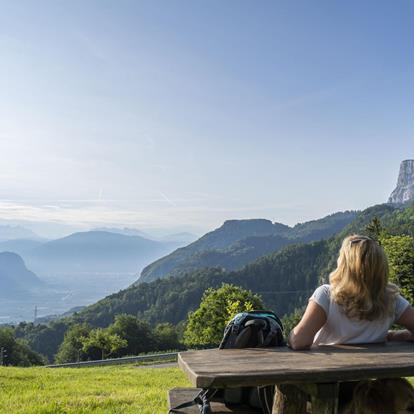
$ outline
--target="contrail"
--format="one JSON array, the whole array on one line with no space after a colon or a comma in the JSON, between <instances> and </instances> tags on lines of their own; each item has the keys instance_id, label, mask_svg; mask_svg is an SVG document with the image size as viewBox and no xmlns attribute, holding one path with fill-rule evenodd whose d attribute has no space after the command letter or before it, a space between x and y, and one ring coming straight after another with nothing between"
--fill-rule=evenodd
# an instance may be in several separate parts
<instances>
[{"instance_id":1,"label":"contrail","mask_svg":"<svg viewBox=\"0 0 414 414\"><path fill-rule=\"evenodd\" d=\"M174 207L178 206L177 205L163 193L160 190L159 193L165 201L169 204Z\"/></svg>"}]
</instances>

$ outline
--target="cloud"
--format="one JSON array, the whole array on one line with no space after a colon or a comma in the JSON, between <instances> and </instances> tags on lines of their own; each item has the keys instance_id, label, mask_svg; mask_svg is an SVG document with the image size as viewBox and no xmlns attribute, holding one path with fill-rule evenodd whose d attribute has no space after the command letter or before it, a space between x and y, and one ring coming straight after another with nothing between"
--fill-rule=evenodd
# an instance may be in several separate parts
<instances>
[{"instance_id":1,"label":"cloud","mask_svg":"<svg viewBox=\"0 0 414 414\"><path fill-rule=\"evenodd\" d=\"M191 198L172 199L160 191L158 198L137 200L133 202L125 200L56 200L52 203L14 201L12 200L0 201L0 216L3 220L26 221L41 223L45 222L77 227L86 229L108 225L144 228L153 228L190 227L208 230L219 225L226 219L255 218L262 217L271 219L275 217L285 217L289 214L301 217L305 207L300 205L282 205L262 204L242 205L238 202L233 205L219 206L215 203L208 205L206 198Z\"/></svg>"}]
</instances>

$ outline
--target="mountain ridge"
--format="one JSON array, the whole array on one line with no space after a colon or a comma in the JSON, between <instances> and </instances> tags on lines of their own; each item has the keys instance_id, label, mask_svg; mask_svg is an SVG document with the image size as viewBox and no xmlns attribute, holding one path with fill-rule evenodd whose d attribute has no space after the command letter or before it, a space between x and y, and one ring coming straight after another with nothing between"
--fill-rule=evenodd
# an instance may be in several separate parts
<instances>
[{"instance_id":1,"label":"mountain ridge","mask_svg":"<svg viewBox=\"0 0 414 414\"><path fill-rule=\"evenodd\" d=\"M29 295L32 289L38 288L43 286L43 282L41 280L35 273L28 269L22 257L15 253L11 252L0 252L0 284L2 288L0 291L0 297L7 298L14 296L24 296Z\"/></svg>"},{"instance_id":2,"label":"mountain ridge","mask_svg":"<svg viewBox=\"0 0 414 414\"><path fill-rule=\"evenodd\" d=\"M277 222L273 223L268 219L227 220L219 228L207 233L199 239L189 245L176 250L168 255L159 259L145 267L136 283L149 282L161 277L174 276L188 270L195 270L204 267L222 267L228 270L236 270L259 257L277 250L289 244L318 240L328 237L340 230L350 222L355 216L357 212L349 211L332 213L320 219L298 224L292 227Z\"/></svg>"},{"instance_id":3,"label":"mountain ridge","mask_svg":"<svg viewBox=\"0 0 414 414\"><path fill-rule=\"evenodd\" d=\"M174 249L177 245L173 243L165 243L147 239L137 235L126 235L104 231L89 231L85 232L77 232L59 239L49 241L33 249L27 256L27 261L35 271L44 272L61 272L63 268L66 273L75 272L122 272L135 272L137 268Z\"/></svg>"}]
</instances>

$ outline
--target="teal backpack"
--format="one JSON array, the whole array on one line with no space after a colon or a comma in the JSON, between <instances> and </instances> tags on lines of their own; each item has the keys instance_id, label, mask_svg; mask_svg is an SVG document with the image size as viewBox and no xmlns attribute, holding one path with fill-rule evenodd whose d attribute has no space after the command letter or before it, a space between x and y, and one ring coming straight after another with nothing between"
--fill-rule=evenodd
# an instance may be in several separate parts
<instances>
[{"instance_id":1,"label":"teal backpack","mask_svg":"<svg viewBox=\"0 0 414 414\"><path fill-rule=\"evenodd\" d=\"M271 311L263 310L247 312L239 313L229 322L224 331L223 338L218 349L232 349L285 346L285 342L283 336L283 327L282 323L276 314ZM203 389L193 400L180 405L170 410L171 414L175 413L177 414L182 413L181 409L192 406L197 405L201 414L211 414L210 401L220 401L230 405L234 405L243 404L256 409L258 413L267 414L271 414L272 410L275 386L262 386L260 387L245 387L226 389Z\"/></svg>"}]
</instances>

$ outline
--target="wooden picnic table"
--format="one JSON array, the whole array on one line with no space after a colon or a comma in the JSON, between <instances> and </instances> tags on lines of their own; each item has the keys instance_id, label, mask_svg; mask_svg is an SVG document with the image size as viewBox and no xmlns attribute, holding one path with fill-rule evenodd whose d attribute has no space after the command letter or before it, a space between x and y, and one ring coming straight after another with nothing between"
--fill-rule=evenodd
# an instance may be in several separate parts
<instances>
[{"instance_id":1,"label":"wooden picnic table","mask_svg":"<svg viewBox=\"0 0 414 414\"><path fill-rule=\"evenodd\" d=\"M286 347L272 348L230 349L217 349L181 352L178 357L179 366L187 375L193 385L198 388L228 388L244 386L277 385L277 389L273 413L304 413L308 395L312 396L312 413L337 413L339 383L366 379L414 376L414 343L404 343L390 342L382 344L322 346L303 351L294 351Z\"/></svg>"}]
</instances>

